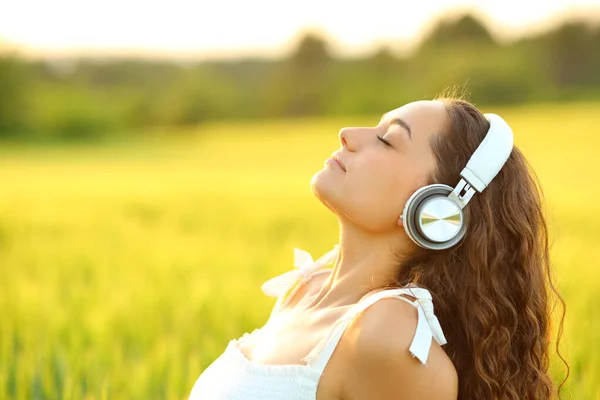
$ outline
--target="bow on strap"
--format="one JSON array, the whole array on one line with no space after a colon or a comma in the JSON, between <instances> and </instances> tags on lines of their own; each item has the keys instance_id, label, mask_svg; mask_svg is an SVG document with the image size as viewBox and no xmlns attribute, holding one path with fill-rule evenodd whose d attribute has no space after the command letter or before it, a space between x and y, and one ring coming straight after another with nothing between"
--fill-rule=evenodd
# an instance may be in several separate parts
<instances>
[{"instance_id":1,"label":"bow on strap","mask_svg":"<svg viewBox=\"0 0 600 400\"><path fill-rule=\"evenodd\" d=\"M427 289L415 287L403 288L399 290L403 293L416 298L412 303L417 309L418 317L417 328L413 340L409 349L413 355L419 359L424 364L426 363L431 345L431 339L434 338L439 345L445 345L447 342L438 319L434 313L434 308L431 295Z\"/></svg>"},{"instance_id":2,"label":"bow on strap","mask_svg":"<svg viewBox=\"0 0 600 400\"><path fill-rule=\"evenodd\" d=\"M262 291L267 295L271 297L279 297L285 295L296 283L308 280L314 272L334 262L338 253L339 245L335 245L333 249L328 252L315 261L313 261L312 256L308 252L294 247L294 266L296 269L289 271L270 279L261 286Z\"/></svg>"}]
</instances>

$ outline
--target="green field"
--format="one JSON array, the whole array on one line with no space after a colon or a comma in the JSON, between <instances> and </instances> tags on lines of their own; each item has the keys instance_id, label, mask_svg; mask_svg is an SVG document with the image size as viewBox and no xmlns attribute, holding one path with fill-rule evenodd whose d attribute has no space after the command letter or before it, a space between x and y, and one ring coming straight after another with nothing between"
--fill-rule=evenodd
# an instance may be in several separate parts
<instances>
[{"instance_id":1,"label":"green field","mask_svg":"<svg viewBox=\"0 0 600 400\"><path fill-rule=\"evenodd\" d=\"M292 267L293 246L305 249L316 258L337 243L336 218L310 194L309 180L338 145L337 132L343 125L376 124L380 117L364 118L295 120L209 125L182 132L155 132L143 141L106 144L40 146L0 144L0 399L185 399L200 372L223 351L229 340L264 323L274 302L259 290L263 281ZM600 248L600 209L598 179L600 168L600 104L576 104L565 106L548 105L515 109L487 110L502 114L513 126L516 144L525 153L541 180L551 216L549 221L556 278L568 305L563 348L573 370L563 398L581 400L600 399L600 268L597 261ZM558 382L564 373L555 361L552 374Z\"/></svg>"}]
</instances>

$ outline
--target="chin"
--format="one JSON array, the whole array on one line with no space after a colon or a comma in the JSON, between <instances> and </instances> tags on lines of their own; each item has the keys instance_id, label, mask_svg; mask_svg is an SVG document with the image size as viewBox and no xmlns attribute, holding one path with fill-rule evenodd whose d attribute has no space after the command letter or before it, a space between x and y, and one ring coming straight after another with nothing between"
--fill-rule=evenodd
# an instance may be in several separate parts
<instances>
[{"instance_id":1,"label":"chin","mask_svg":"<svg viewBox=\"0 0 600 400\"><path fill-rule=\"evenodd\" d=\"M311 179L310 186L312 192L325 206L335 213L338 195L338 188L335 179L331 179L332 177L326 169L317 172Z\"/></svg>"}]
</instances>

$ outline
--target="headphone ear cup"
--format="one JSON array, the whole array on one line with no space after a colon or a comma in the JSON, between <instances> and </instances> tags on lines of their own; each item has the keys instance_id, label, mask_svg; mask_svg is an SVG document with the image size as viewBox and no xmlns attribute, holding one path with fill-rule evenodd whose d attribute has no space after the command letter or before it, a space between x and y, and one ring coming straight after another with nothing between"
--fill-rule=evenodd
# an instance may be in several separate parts
<instances>
[{"instance_id":1,"label":"headphone ear cup","mask_svg":"<svg viewBox=\"0 0 600 400\"><path fill-rule=\"evenodd\" d=\"M465 235L468 222L468 215L452 200L447 196L454 190L450 186L442 184L433 184L420 188L412 194L405 205L402 216L404 229L411 240L421 247L434 250L441 250L451 247L459 242Z\"/></svg>"}]
</instances>

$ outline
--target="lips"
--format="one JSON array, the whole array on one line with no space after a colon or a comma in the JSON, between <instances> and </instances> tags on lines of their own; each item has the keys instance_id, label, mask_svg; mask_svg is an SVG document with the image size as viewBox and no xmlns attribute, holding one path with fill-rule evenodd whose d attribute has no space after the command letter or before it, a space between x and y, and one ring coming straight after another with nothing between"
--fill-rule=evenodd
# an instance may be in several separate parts
<instances>
[{"instance_id":1,"label":"lips","mask_svg":"<svg viewBox=\"0 0 600 400\"><path fill-rule=\"evenodd\" d=\"M336 156L334 155L332 155L332 159L336 161L340 166L344 172L346 172L346 168L342 161Z\"/></svg>"}]
</instances>

